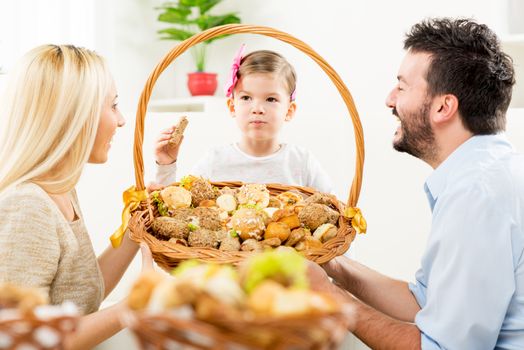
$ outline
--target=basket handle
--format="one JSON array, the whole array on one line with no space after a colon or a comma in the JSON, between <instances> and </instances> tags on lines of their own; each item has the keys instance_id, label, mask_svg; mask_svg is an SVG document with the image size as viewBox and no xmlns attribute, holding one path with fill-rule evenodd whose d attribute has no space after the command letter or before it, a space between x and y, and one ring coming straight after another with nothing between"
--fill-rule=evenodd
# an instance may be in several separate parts
<instances>
[{"instance_id":1,"label":"basket handle","mask_svg":"<svg viewBox=\"0 0 524 350\"><path fill-rule=\"evenodd\" d=\"M134 158L136 189L140 191L145 189L144 180L143 141L144 122L148 103L154 86L161 73L179 56L192 46L215 37L228 34L258 34L274 38L289 44L306 54L318 64L334 83L345 103L353 124L356 147L356 161L355 172L347 203L351 207L355 207L358 201L362 182L364 155L364 143L362 125L352 97L348 89L340 77L330 65L309 46L305 43L284 32L269 27L243 24L230 24L214 27L199 33L183 41L169 52L156 67L148 78L140 97L136 117L134 144Z\"/></svg>"}]
</instances>

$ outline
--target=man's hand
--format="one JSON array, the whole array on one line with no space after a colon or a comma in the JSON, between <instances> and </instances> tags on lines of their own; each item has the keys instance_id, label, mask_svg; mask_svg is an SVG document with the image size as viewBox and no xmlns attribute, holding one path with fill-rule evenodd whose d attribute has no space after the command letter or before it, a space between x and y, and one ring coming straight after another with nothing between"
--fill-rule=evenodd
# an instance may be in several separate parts
<instances>
[{"instance_id":1,"label":"man's hand","mask_svg":"<svg viewBox=\"0 0 524 350\"><path fill-rule=\"evenodd\" d=\"M315 263L308 261L308 277L310 285L313 290L331 295L338 299L345 299L352 296L348 293L335 284L331 282L328 275L323 268L327 265L325 263L322 267Z\"/></svg>"}]
</instances>

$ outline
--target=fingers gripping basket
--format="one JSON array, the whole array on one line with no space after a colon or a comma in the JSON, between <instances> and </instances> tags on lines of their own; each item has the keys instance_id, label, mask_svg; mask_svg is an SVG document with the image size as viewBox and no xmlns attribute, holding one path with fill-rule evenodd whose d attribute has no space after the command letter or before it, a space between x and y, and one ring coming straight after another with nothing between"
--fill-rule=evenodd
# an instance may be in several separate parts
<instances>
[{"instance_id":1,"label":"fingers gripping basket","mask_svg":"<svg viewBox=\"0 0 524 350\"><path fill-rule=\"evenodd\" d=\"M355 172L348 199L347 206L333 198L333 205L340 213L337 235L318 248L310 249L304 252L307 258L318 263L324 263L347 251L356 234L356 230L353 226L351 216L347 214L347 208L355 208L361 190L364 155L364 146L362 126L350 92L334 69L308 45L288 34L268 27L238 24L231 24L208 29L182 42L171 50L156 67L150 76L142 92L137 110L134 143L134 159L136 186L133 193L145 191L143 155L144 123L148 103L154 86L158 78L170 63L192 46L212 38L227 34L256 34L268 36L288 43L306 54L316 62L329 77L335 85L346 105L351 120L353 124L356 146L356 153ZM128 225L131 239L148 244L157 263L165 269L170 270L180 262L189 259L197 259L205 261L221 263L238 263L251 253L242 251L226 252L211 248L194 248L159 240L148 232L153 210L146 198L139 205L136 201L133 206L135 210L132 214ZM287 186L279 184L267 184L270 194L276 194L291 190L297 190L307 197L313 193L314 189L295 186ZM211 183L220 188L226 185L230 187L239 187L243 184L237 181L228 183ZM129 202L125 205L130 206Z\"/></svg>"}]
</instances>

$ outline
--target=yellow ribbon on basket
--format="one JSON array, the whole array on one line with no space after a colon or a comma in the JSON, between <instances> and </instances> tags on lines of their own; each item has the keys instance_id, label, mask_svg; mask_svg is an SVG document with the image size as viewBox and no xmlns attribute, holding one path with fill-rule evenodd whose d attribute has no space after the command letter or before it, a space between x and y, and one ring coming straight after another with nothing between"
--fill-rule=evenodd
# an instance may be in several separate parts
<instances>
[{"instance_id":1,"label":"yellow ribbon on basket","mask_svg":"<svg viewBox=\"0 0 524 350\"><path fill-rule=\"evenodd\" d=\"M122 223L120 227L111 235L110 239L113 249L119 247L121 243L126 229L127 229L129 221L131 217L131 212L138 208L140 202L148 198L147 190L137 191L135 186L132 186L125 191L124 190L123 196L124 208L122 212Z\"/></svg>"},{"instance_id":2,"label":"yellow ribbon on basket","mask_svg":"<svg viewBox=\"0 0 524 350\"><path fill-rule=\"evenodd\" d=\"M351 219L351 223L352 225L359 234L362 233L366 233L367 229L367 223L365 219L362 214L360 209L356 207L347 207L344 212L344 216L345 216L350 219Z\"/></svg>"}]
</instances>

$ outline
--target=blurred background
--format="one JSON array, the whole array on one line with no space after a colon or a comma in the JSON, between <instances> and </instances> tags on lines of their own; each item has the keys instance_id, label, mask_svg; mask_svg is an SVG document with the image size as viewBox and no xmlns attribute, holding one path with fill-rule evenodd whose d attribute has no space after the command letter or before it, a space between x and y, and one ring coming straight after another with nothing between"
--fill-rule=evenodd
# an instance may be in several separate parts
<instances>
[{"instance_id":1,"label":"blurred background","mask_svg":"<svg viewBox=\"0 0 524 350\"><path fill-rule=\"evenodd\" d=\"M395 278L413 281L429 230L431 215L422 186L432 169L423 162L392 150L391 142L397 123L384 103L387 93L395 86L397 69L403 56L403 39L410 26L426 17L441 16L474 18L495 30L514 59L517 69L517 81L524 79L524 0L442 0L437 2L424 0L317 1L311 0L224 0L213 9L216 13L235 12L243 23L269 26L286 32L307 43L338 72L353 96L363 125L366 151L363 186L358 204L368 222L368 233L357 237L350 249L351 256L365 264ZM120 225L121 193L135 182L133 160L133 141L136 107L145 82L155 66L178 42L160 39L157 31L168 26L157 20L162 0L13 0L0 2L0 90L3 85L10 68L23 53L35 46L46 43L73 44L96 50L107 59L118 88L119 106L128 123L115 135L108 163L104 165L88 165L78 187L81 204L96 252L101 253L109 243L109 235ZM211 146L236 140L236 127L226 111L223 87L229 75L232 58L242 43L246 44L246 50L269 49L282 53L294 66L298 74L297 117L287 125L282 134L282 141L302 145L314 153L333 179L337 197L346 202L354 173L355 147L352 124L347 110L334 85L314 61L294 47L268 37L257 35L234 35L209 44L207 51L207 70L218 74L218 88L213 97L191 97L187 87L187 74L195 70L193 56L187 51L165 70L155 87L146 119L144 149L146 182L152 181L154 173L153 142L160 129L176 122L180 115L188 115L190 122L179 158L179 176L187 174L192 164ZM508 118L508 136L518 151L524 151L524 91L517 85ZM105 303L109 304L124 297L140 269L140 258L137 257L119 285ZM134 347L129 335L123 332L101 345L98 349L121 349ZM347 340L344 349L366 348L353 340Z\"/></svg>"}]
</instances>

